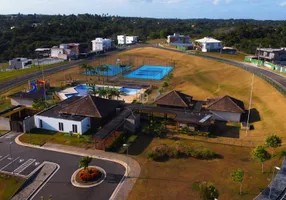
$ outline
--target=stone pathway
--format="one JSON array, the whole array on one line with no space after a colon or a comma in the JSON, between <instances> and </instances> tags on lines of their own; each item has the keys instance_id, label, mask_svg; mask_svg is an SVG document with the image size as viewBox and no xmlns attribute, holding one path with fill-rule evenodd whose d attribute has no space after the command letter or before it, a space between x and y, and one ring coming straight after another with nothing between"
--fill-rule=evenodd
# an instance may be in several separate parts
<instances>
[{"instance_id":1,"label":"stone pathway","mask_svg":"<svg viewBox=\"0 0 286 200\"><path fill-rule=\"evenodd\" d=\"M22 143L19 139L19 135L15 140L15 142L19 145L47 150L59 152L76 155L83 156L90 156L94 158L116 162L122 165L127 168L129 169L127 170L126 169L125 177L118 185L110 199L115 200L122 200L127 199L128 195L140 174L141 170L141 168L139 164L133 159L124 155L98 150L92 150L81 148L64 145L63 145L48 143L42 146L38 146L27 144ZM128 176L127 178L127 173L128 171Z\"/></svg>"}]
</instances>

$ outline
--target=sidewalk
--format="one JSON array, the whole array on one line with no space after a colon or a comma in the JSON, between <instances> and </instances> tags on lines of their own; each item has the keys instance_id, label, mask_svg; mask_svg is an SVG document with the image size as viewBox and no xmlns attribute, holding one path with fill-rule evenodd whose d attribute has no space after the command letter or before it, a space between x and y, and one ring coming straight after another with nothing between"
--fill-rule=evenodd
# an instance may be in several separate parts
<instances>
[{"instance_id":1,"label":"sidewalk","mask_svg":"<svg viewBox=\"0 0 286 200\"><path fill-rule=\"evenodd\" d=\"M110 199L115 200L122 200L127 199L128 195L140 174L141 170L140 165L133 159L124 155L97 150L87 150L83 148L74 147L70 146L56 144L46 143L45 145L41 146L32 145L24 143L22 143L19 139L19 138L22 134L15 139L15 142L19 145L28 147L41 149L58 152L76 155L83 156L90 156L94 158L116 162L122 165L126 168L128 165L128 170L126 170L125 175L125 176L118 185L111 197ZM127 171L128 173L128 178L127 175Z\"/></svg>"}]
</instances>

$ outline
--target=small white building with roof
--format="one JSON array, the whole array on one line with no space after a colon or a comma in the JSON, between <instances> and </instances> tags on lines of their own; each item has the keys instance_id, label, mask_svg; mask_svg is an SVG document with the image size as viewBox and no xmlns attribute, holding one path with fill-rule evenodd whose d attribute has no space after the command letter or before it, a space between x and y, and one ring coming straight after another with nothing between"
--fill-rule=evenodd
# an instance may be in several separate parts
<instances>
[{"instance_id":1,"label":"small white building with roof","mask_svg":"<svg viewBox=\"0 0 286 200\"><path fill-rule=\"evenodd\" d=\"M222 44L221 44L222 42L213 38L209 37L204 37L204 38L196 40L196 43L198 43L200 47L202 52L206 52L219 51L222 49Z\"/></svg>"},{"instance_id":2,"label":"small white building with roof","mask_svg":"<svg viewBox=\"0 0 286 200\"><path fill-rule=\"evenodd\" d=\"M172 46L179 46L192 47L193 45L193 44L190 40L190 36L186 35L181 35L179 34L175 33L172 35L168 35L167 38L167 43Z\"/></svg>"},{"instance_id":3,"label":"small white building with roof","mask_svg":"<svg viewBox=\"0 0 286 200\"><path fill-rule=\"evenodd\" d=\"M118 34L117 39L119 45L134 44L138 42L138 36L129 36L123 35L119 35Z\"/></svg>"}]
</instances>

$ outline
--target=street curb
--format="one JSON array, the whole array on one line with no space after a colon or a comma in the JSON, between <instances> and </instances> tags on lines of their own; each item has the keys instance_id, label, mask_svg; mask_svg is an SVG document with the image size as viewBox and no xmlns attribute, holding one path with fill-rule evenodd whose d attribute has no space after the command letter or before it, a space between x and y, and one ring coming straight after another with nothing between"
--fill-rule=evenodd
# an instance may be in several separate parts
<instances>
[{"instance_id":1,"label":"street curb","mask_svg":"<svg viewBox=\"0 0 286 200\"><path fill-rule=\"evenodd\" d=\"M12 131L7 131L7 132L0 136L1 139L3 137Z\"/></svg>"},{"instance_id":2,"label":"street curb","mask_svg":"<svg viewBox=\"0 0 286 200\"><path fill-rule=\"evenodd\" d=\"M125 173L112 194L110 198L110 200L122 199L122 198L117 196L117 195L123 184L125 179L126 179L128 172L130 175L130 170L131 170L127 163L123 161L115 159L110 159L105 157L95 156L90 154L77 152L65 150L63 150L52 148L41 146L32 145L24 143L19 140L19 137L23 135L25 133L22 133L15 138L15 143L21 146L29 147L31 148L35 148L39 149L52 151L56 152L69 154L73 155L84 156L90 156L97 159L106 160L108 161L117 163L121 165L125 168ZM137 180L137 177L134 177L135 181L130 190L128 193L130 192L134 185L136 180ZM140 166L134 159L131 160L134 162L135 162ZM139 173L139 175L141 171L141 167ZM128 159L132 159L130 158L128 157ZM130 179L129 179L130 181L132 180ZM127 200L127 195L126 198Z\"/></svg>"}]
</instances>

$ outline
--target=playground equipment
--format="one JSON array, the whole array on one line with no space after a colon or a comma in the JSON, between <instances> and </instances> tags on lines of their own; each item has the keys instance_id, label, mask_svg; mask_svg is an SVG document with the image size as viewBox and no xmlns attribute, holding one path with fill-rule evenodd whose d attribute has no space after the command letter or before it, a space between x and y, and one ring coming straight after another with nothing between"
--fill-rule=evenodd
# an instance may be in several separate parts
<instances>
[{"instance_id":1,"label":"playground equipment","mask_svg":"<svg viewBox=\"0 0 286 200\"><path fill-rule=\"evenodd\" d=\"M37 89L37 87L35 83L33 82L31 82L32 89L26 92L28 93L32 93L36 91Z\"/></svg>"}]
</instances>

